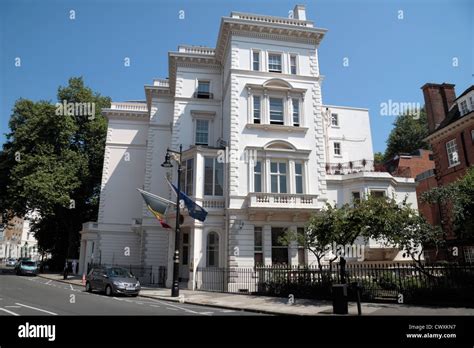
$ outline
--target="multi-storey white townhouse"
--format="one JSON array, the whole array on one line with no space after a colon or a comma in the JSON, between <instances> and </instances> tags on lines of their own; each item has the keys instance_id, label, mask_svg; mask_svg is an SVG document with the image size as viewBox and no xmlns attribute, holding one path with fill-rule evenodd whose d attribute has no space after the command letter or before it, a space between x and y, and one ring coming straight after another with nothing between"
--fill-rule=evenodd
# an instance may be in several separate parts
<instances>
[{"instance_id":1,"label":"multi-storey white townhouse","mask_svg":"<svg viewBox=\"0 0 474 348\"><path fill-rule=\"evenodd\" d=\"M166 181L167 176L176 183L176 166L171 170L161 167L168 147L175 150L183 146L182 190L209 212L204 222L192 219L186 213L179 242L181 253L180 278L191 285L196 267L252 267L258 263L268 265L279 263L295 265L314 262L308 252L296 245L282 246L278 238L284 231L302 229L311 215L322 209L326 202L339 205L371 192L408 199L416 208L415 184L413 179L397 178L385 173L373 172L373 154L368 109L323 105L321 91L322 77L319 70L318 47L326 32L307 19L304 6L295 6L293 18L285 18L234 12L222 19L215 48L196 46L179 46L178 52L169 52L169 79L154 79L153 85L145 85L146 102L116 102L104 112L109 121L103 172L101 196L98 221L83 224L79 271L83 272L88 262L164 266L171 270L174 247L174 231L163 228L148 211L136 187L174 201L175 197ZM385 248L371 241L359 241L366 244L365 260L393 260L402 258L397 249ZM174 226L174 209L169 209L167 222Z\"/></svg>"}]
</instances>

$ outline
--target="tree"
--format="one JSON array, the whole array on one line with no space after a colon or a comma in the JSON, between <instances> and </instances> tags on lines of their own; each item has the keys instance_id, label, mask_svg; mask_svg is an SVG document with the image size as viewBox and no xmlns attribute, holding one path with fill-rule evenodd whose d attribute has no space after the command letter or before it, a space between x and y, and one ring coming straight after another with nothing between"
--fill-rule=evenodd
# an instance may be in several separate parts
<instances>
[{"instance_id":1,"label":"tree","mask_svg":"<svg viewBox=\"0 0 474 348\"><path fill-rule=\"evenodd\" d=\"M345 204L338 208L327 204L325 209L311 217L305 228L304 236L300 236L290 233L286 234L283 241L288 244L297 239L301 244L315 255L320 269L322 271L322 258L328 254L332 243L338 245L338 250L332 251L344 258L344 245L352 246L359 237L366 239L371 238L376 240L382 244L398 247L414 260L420 269L423 269L423 264L421 259L425 245L438 245L440 232L439 228L430 225L407 203L406 199L399 203L394 198L378 197L371 195L351 204ZM334 261L337 257L330 261Z\"/></svg>"},{"instance_id":2,"label":"tree","mask_svg":"<svg viewBox=\"0 0 474 348\"><path fill-rule=\"evenodd\" d=\"M374 162L376 165L381 164L385 163L384 162L384 154L381 152L377 152L375 153L374 154Z\"/></svg>"},{"instance_id":3,"label":"tree","mask_svg":"<svg viewBox=\"0 0 474 348\"><path fill-rule=\"evenodd\" d=\"M38 212L40 217L31 224L41 250L53 253L59 264L67 257L77 257L79 234L83 221L96 220L97 216L104 148L107 125L105 118L101 114L101 108L110 107L110 98L104 97L85 86L82 78L71 78L67 86L59 88L57 94L58 103L71 106L72 112L59 109L59 104L55 105L48 101L35 102L25 99L20 99L16 102L9 122L10 132L0 154L1 161L0 170L0 206L3 217L8 219L14 216L24 217L26 213L34 210ZM75 106L90 103L92 114L81 114Z\"/></svg>"},{"instance_id":4,"label":"tree","mask_svg":"<svg viewBox=\"0 0 474 348\"><path fill-rule=\"evenodd\" d=\"M470 167L467 171L466 175L454 182L444 186L436 187L424 193L421 198L424 202L431 204L444 204L449 206L450 208L453 225L453 230L459 239L470 240L474 239L474 167Z\"/></svg>"},{"instance_id":5,"label":"tree","mask_svg":"<svg viewBox=\"0 0 474 348\"><path fill-rule=\"evenodd\" d=\"M394 127L390 133L387 142L387 148L384 155L384 159L388 160L401 153L411 153L419 149L429 149L429 145L424 140L428 134L427 118L426 113L423 107L417 115L409 111L397 117L394 123Z\"/></svg>"}]
</instances>

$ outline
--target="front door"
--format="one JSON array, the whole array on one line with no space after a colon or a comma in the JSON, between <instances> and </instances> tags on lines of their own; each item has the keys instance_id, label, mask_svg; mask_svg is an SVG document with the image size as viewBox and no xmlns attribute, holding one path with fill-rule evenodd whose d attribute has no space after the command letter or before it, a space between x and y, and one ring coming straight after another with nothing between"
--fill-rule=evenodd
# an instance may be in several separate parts
<instances>
[{"instance_id":1,"label":"front door","mask_svg":"<svg viewBox=\"0 0 474 348\"><path fill-rule=\"evenodd\" d=\"M179 271L180 282L187 282L189 279L189 262L190 262L189 258L190 252L190 234L188 228L183 228L180 237L180 257L181 255L180 264L180 273Z\"/></svg>"}]
</instances>

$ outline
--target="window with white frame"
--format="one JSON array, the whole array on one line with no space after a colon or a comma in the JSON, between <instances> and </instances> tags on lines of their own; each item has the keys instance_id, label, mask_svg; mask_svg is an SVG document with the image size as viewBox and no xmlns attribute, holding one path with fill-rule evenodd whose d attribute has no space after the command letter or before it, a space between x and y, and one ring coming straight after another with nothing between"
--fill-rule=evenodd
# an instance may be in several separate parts
<instances>
[{"instance_id":1,"label":"window with white frame","mask_svg":"<svg viewBox=\"0 0 474 348\"><path fill-rule=\"evenodd\" d=\"M194 163L194 159L192 158L181 162L182 167L183 175L181 175L181 182L180 180L181 189L185 194L191 196L194 194L193 191L193 183Z\"/></svg>"},{"instance_id":2,"label":"window with white frame","mask_svg":"<svg viewBox=\"0 0 474 348\"><path fill-rule=\"evenodd\" d=\"M448 160L448 164L450 168L451 167L460 164L459 159L457 146L456 139L452 139L452 140L446 143L446 148Z\"/></svg>"},{"instance_id":3,"label":"window with white frame","mask_svg":"<svg viewBox=\"0 0 474 348\"><path fill-rule=\"evenodd\" d=\"M334 142L334 155L339 156L341 155L341 143L337 142Z\"/></svg>"},{"instance_id":4,"label":"window with white frame","mask_svg":"<svg viewBox=\"0 0 474 348\"><path fill-rule=\"evenodd\" d=\"M298 127L300 124L300 113L299 100L298 98L294 98L292 99L293 113L293 126L294 126Z\"/></svg>"},{"instance_id":5,"label":"window with white frame","mask_svg":"<svg viewBox=\"0 0 474 348\"><path fill-rule=\"evenodd\" d=\"M270 100L270 124L274 124L283 125L284 123L284 109L283 98L269 98Z\"/></svg>"},{"instance_id":6,"label":"window with white frame","mask_svg":"<svg viewBox=\"0 0 474 348\"><path fill-rule=\"evenodd\" d=\"M356 203L360 202L361 196L359 191L353 191L352 194L352 199L353 203Z\"/></svg>"},{"instance_id":7,"label":"window with white frame","mask_svg":"<svg viewBox=\"0 0 474 348\"><path fill-rule=\"evenodd\" d=\"M290 73L296 75L297 73L297 56L295 55L290 55Z\"/></svg>"},{"instance_id":8,"label":"window with white frame","mask_svg":"<svg viewBox=\"0 0 474 348\"><path fill-rule=\"evenodd\" d=\"M378 198L384 198L386 193L385 194L385 190L371 190L370 192L371 196Z\"/></svg>"},{"instance_id":9,"label":"window with white frame","mask_svg":"<svg viewBox=\"0 0 474 348\"><path fill-rule=\"evenodd\" d=\"M467 104L467 101L465 100L460 103L461 107L461 115L464 115L468 113L469 111Z\"/></svg>"},{"instance_id":10,"label":"window with white frame","mask_svg":"<svg viewBox=\"0 0 474 348\"><path fill-rule=\"evenodd\" d=\"M252 54L252 69L255 71L259 71L260 69L260 51L254 50Z\"/></svg>"},{"instance_id":11,"label":"window with white frame","mask_svg":"<svg viewBox=\"0 0 474 348\"><path fill-rule=\"evenodd\" d=\"M295 193L300 194L302 194L304 189L303 188L303 163L299 162L295 162Z\"/></svg>"},{"instance_id":12,"label":"window with white frame","mask_svg":"<svg viewBox=\"0 0 474 348\"><path fill-rule=\"evenodd\" d=\"M264 264L263 255L263 236L262 227L254 227L254 264L257 265L262 265Z\"/></svg>"},{"instance_id":13,"label":"window with white frame","mask_svg":"<svg viewBox=\"0 0 474 348\"><path fill-rule=\"evenodd\" d=\"M208 145L209 141L209 120L200 119L196 119L196 126L195 141L195 145Z\"/></svg>"},{"instance_id":14,"label":"window with white frame","mask_svg":"<svg viewBox=\"0 0 474 348\"><path fill-rule=\"evenodd\" d=\"M219 265L219 235L215 232L210 232L207 236L207 247L206 252L207 250L206 266L209 267L218 267Z\"/></svg>"},{"instance_id":15,"label":"window with white frame","mask_svg":"<svg viewBox=\"0 0 474 348\"><path fill-rule=\"evenodd\" d=\"M210 157L205 157L204 170L204 195L213 196L223 196L224 172L224 167L223 163L216 158Z\"/></svg>"},{"instance_id":16,"label":"window with white frame","mask_svg":"<svg viewBox=\"0 0 474 348\"><path fill-rule=\"evenodd\" d=\"M269 53L268 56L268 71L270 72L274 72L281 73L282 71L282 56L281 54L273 53Z\"/></svg>"},{"instance_id":17,"label":"window with white frame","mask_svg":"<svg viewBox=\"0 0 474 348\"><path fill-rule=\"evenodd\" d=\"M262 163L261 161L257 161L255 162L254 171L254 192L262 192Z\"/></svg>"},{"instance_id":18,"label":"window with white frame","mask_svg":"<svg viewBox=\"0 0 474 348\"><path fill-rule=\"evenodd\" d=\"M474 109L474 97L470 96L472 97L469 97L470 103L470 108L472 112Z\"/></svg>"},{"instance_id":19,"label":"window with white frame","mask_svg":"<svg viewBox=\"0 0 474 348\"><path fill-rule=\"evenodd\" d=\"M331 125L336 127L339 126L339 122L338 115L339 114L333 113L331 115Z\"/></svg>"},{"instance_id":20,"label":"window with white frame","mask_svg":"<svg viewBox=\"0 0 474 348\"><path fill-rule=\"evenodd\" d=\"M271 193L287 193L287 162L271 161L270 164L270 177Z\"/></svg>"},{"instance_id":21,"label":"window with white frame","mask_svg":"<svg viewBox=\"0 0 474 348\"><path fill-rule=\"evenodd\" d=\"M259 96L253 96L253 123L256 124L260 124L261 122L261 97Z\"/></svg>"}]
</instances>

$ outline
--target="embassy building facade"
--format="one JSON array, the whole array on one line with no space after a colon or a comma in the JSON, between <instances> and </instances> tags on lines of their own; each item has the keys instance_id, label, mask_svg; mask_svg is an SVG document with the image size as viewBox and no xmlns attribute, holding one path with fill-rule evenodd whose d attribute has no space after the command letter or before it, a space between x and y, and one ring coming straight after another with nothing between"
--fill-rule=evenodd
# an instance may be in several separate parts
<instances>
[{"instance_id":1,"label":"embassy building facade","mask_svg":"<svg viewBox=\"0 0 474 348\"><path fill-rule=\"evenodd\" d=\"M80 272L84 272L89 262L125 265L144 265L172 270L174 247L174 230L164 229L146 207L137 188L175 202L175 196L166 180L176 183L178 170L162 167L167 148L177 150L183 145L181 190L209 212L204 222L192 219L182 208L184 218L179 243L181 257L180 282L194 288L195 269L210 267L226 268L281 264L298 265L315 263L311 253L295 245L282 245L278 238L288 230L302 231L309 217L323 208L326 203L341 205L369 194L392 196L401 201L406 197L413 207L417 206L414 180L374 171L372 144L368 109L323 105L321 87L323 77L319 72L318 47L326 32L307 19L304 6L297 5L292 18L277 17L234 12L222 18L215 48L196 46L179 46L178 51L169 53L169 79L154 79L153 85L145 85L146 102L116 102L103 111L109 122L106 144L98 222L85 223L81 232ZM404 261L401 251L370 240L358 240L364 247L364 261ZM168 209L166 220L174 229L175 209ZM168 271L167 286L171 283L172 271ZM233 286L239 288L238 279Z\"/></svg>"}]
</instances>

